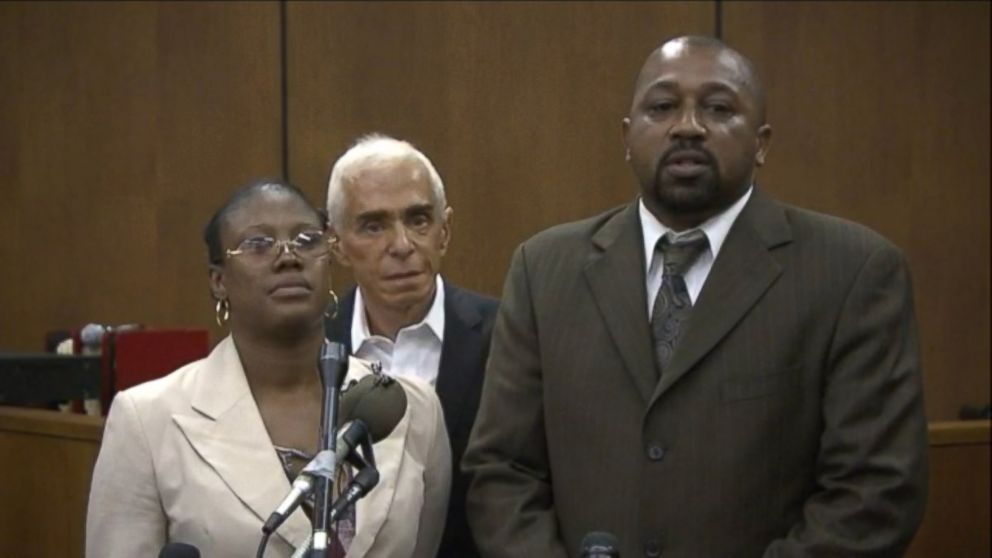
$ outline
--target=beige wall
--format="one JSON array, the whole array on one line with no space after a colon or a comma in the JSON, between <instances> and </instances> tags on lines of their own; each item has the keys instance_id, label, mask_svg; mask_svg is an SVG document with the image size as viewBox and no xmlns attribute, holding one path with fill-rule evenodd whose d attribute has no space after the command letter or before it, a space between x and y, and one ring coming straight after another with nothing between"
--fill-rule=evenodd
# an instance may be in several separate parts
<instances>
[{"instance_id":1,"label":"beige wall","mask_svg":"<svg viewBox=\"0 0 992 558\"><path fill-rule=\"evenodd\" d=\"M278 3L178 3L0 3L0 308L0 349L39 350L46 331L92 321L214 328L207 288L200 228L226 195L250 177L281 174L286 146L289 177L321 202L329 163L360 133L377 130L410 139L434 159L447 184L455 215L455 237L444 271L454 282L498 295L511 251L518 242L546 226L597 212L632 198L636 187L622 160L619 121L627 109L633 77L646 54L667 34L715 32L717 3L288 3L282 22ZM764 188L787 201L862 221L903 246L914 270L931 419L950 419L964 403L989 402L989 4L721 3L724 37L754 59L766 77L774 135L771 157L759 180ZM280 55L280 39L286 39L285 82ZM342 288L350 281L343 273L334 282Z\"/></svg>"}]
</instances>

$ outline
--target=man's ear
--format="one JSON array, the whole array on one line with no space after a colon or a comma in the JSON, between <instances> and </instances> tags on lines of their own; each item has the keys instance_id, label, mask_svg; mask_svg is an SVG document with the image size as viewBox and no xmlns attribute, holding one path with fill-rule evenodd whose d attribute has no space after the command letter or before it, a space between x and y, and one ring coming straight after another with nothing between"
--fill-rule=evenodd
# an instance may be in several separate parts
<instances>
[{"instance_id":1,"label":"man's ear","mask_svg":"<svg viewBox=\"0 0 992 558\"><path fill-rule=\"evenodd\" d=\"M221 265L215 264L210 264L208 270L209 282L210 290L214 300L223 300L227 299L226 288L224 284L224 269Z\"/></svg>"},{"instance_id":2,"label":"man's ear","mask_svg":"<svg viewBox=\"0 0 992 558\"><path fill-rule=\"evenodd\" d=\"M453 208L449 206L444 209L442 220L441 239L440 248L440 252L442 256L446 254L451 238L453 221Z\"/></svg>"},{"instance_id":3,"label":"man's ear","mask_svg":"<svg viewBox=\"0 0 992 558\"><path fill-rule=\"evenodd\" d=\"M344 267L351 267L350 260L341 245L341 238L340 236L333 227L328 227L328 239L330 250L338 264Z\"/></svg>"},{"instance_id":4,"label":"man's ear","mask_svg":"<svg viewBox=\"0 0 992 558\"><path fill-rule=\"evenodd\" d=\"M768 124L764 124L759 129L757 135L758 148L755 157L755 164L760 167L764 164L770 145L772 133L772 127Z\"/></svg>"}]
</instances>

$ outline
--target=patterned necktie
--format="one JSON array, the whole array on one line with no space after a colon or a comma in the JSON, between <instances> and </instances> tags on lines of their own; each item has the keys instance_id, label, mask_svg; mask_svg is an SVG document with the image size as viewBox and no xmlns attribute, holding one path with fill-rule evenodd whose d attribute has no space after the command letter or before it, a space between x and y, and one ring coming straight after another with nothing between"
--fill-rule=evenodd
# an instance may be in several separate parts
<instances>
[{"instance_id":1,"label":"patterned necktie","mask_svg":"<svg viewBox=\"0 0 992 558\"><path fill-rule=\"evenodd\" d=\"M666 235L659 239L656 249L663 261L663 277L653 307L651 327L654 341L655 356L660 378L670 361L683 329L692 309L692 304L684 279L684 274L707 247L709 241L701 230L694 230L672 242Z\"/></svg>"}]
</instances>

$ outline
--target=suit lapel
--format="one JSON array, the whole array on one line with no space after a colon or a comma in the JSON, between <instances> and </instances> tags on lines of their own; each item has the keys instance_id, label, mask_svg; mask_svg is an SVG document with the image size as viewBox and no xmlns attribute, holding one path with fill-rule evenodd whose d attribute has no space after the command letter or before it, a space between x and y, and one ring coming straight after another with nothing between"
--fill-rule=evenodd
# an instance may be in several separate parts
<instances>
[{"instance_id":1,"label":"suit lapel","mask_svg":"<svg viewBox=\"0 0 992 558\"><path fill-rule=\"evenodd\" d=\"M626 368L639 392L648 402L655 387L657 378L646 308L645 266L643 252L643 243L637 204L633 203L610 218L593 237L593 243L599 250L591 255L584 271L586 279L603 320L622 357Z\"/></svg>"},{"instance_id":2,"label":"suit lapel","mask_svg":"<svg viewBox=\"0 0 992 558\"><path fill-rule=\"evenodd\" d=\"M388 436L373 445L373 450L380 477L379 483L363 498L356 503L356 534L348 550L348 556L365 556L369 551L386 520L397 490L397 480L403 459L411 412L409 405L404 416ZM369 367L362 361L351 358L346 382L359 379L371 373ZM417 518L404 518L415 522Z\"/></svg>"},{"instance_id":3,"label":"suit lapel","mask_svg":"<svg viewBox=\"0 0 992 558\"><path fill-rule=\"evenodd\" d=\"M443 408L449 433L456 431L454 421L464 419L463 407L467 400L466 394L472 392L471 383L478 380L476 375L470 372L477 367L472 359L482 351L482 341L476 328L482 320L482 316L476 307L464 303L457 289L444 282L445 290L445 316L444 339L435 389Z\"/></svg>"},{"instance_id":4,"label":"suit lapel","mask_svg":"<svg viewBox=\"0 0 992 558\"><path fill-rule=\"evenodd\" d=\"M290 490L290 485L276 454L249 388L232 337L227 337L215 348L194 380L192 406L200 416L176 414L173 419L197 453L221 478L230 489L251 511L259 520L259 527ZM294 547L303 543L312 530L310 523L303 512L297 509L276 533Z\"/></svg>"},{"instance_id":5,"label":"suit lapel","mask_svg":"<svg viewBox=\"0 0 992 558\"><path fill-rule=\"evenodd\" d=\"M746 314L781 273L781 267L771 254L769 249L791 241L791 232L781 208L755 189L750 200L732 227L700 293L687 329L680 342L652 397L652 404L709 352Z\"/></svg>"}]
</instances>

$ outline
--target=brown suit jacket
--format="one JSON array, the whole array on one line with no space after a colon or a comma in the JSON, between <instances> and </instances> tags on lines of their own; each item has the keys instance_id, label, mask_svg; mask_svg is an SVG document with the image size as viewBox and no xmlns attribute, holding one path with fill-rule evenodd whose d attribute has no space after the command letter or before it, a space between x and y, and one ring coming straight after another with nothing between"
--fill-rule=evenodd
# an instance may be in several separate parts
<instances>
[{"instance_id":1,"label":"brown suit jacket","mask_svg":"<svg viewBox=\"0 0 992 558\"><path fill-rule=\"evenodd\" d=\"M619 537L622 556L708 557L775 556L896 556L907 546L921 518L926 496L926 440L917 339L909 274L901 252L881 237L860 225L776 203L756 190L731 230L697 300L691 319L662 381L657 381L646 307L642 234L635 204L543 232L518 247L509 272L496 325L479 414L463 465L474 477L468 499L470 524L484 556L574 556L585 532L607 530Z\"/></svg>"}]
</instances>

